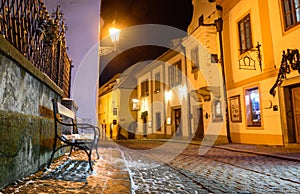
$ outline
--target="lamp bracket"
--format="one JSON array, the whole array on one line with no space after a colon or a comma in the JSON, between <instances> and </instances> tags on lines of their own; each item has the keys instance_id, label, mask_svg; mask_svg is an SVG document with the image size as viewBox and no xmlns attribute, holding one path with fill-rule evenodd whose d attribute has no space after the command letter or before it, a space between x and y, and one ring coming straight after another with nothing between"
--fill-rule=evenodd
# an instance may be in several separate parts
<instances>
[{"instance_id":1,"label":"lamp bracket","mask_svg":"<svg viewBox=\"0 0 300 194\"><path fill-rule=\"evenodd\" d=\"M115 47L99 47L98 54L100 56L106 55L112 52L113 51L115 51Z\"/></svg>"}]
</instances>

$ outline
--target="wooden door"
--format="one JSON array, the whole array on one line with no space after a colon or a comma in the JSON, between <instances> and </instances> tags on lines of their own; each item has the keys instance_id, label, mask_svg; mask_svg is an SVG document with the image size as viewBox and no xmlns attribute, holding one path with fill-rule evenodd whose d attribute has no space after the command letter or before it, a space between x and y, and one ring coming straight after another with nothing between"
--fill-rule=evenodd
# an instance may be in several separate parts
<instances>
[{"instance_id":1,"label":"wooden door","mask_svg":"<svg viewBox=\"0 0 300 194\"><path fill-rule=\"evenodd\" d=\"M180 108L178 109L174 109L174 116L175 126L175 130L176 136L180 136L182 135L181 124L181 110Z\"/></svg>"},{"instance_id":2,"label":"wooden door","mask_svg":"<svg viewBox=\"0 0 300 194\"><path fill-rule=\"evenodd\" d=\"M195 108L194 111L194 118L193 120L195 133L194 135L194 139L199 139L203 138L204 134L203 117L203 109L201 108Z\"/></svg>"},{"instance_id":3,"label":"wooden door","mask_svg":"<svg viewBox=\"0 0 300 194\"><path fill-rule=\"evenodd\" d=\"M292 91L293 107L294 119L296 139L297 143L300 143L300 87L296 87L298 88L293 88Z\"/></svg>"}]
</instances>

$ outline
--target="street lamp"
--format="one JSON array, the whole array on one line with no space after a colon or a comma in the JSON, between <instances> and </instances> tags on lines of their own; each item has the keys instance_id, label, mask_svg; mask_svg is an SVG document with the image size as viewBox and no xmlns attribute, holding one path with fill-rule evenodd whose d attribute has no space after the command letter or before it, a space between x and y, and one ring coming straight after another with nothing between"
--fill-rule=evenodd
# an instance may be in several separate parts
<instances>
[{"instance_id":1,"label":"street lamp","mask_svg":"<svg viewBox=\"0 0 300 194\"><path fill-rule=\"evenodd\" d=\"M116 43L119 42L120 34L121 30L115 27L113 27L109 29L109 32L112 43L114 44L113 47L105 47L99 46L99 54L98 52L99 56L101 56L106 55L114 51L116 51ZM114 21L113 24L115 23Z\"/></svg>"},{"instance_id":2,"label":"street lamp","mask_svg":"<svg viewBox=\"0 0 300 194\"><path fill-rule=\"evenodd\" d=\"M223 93L224 97L225 113L226 123L227 135L227 139L229 143L233 143L232 142L230 134L230 129L228 108L227 95L226 83L225 70L224 65L223 48L222 32L223 30L223 22L222 18L217 18L219 19L215 20L215 24L217 31L219 34L220 53L220 61L222 70L223 86Z\"/></svg>"},{"instance_id":3,"label":"street lamp","mask_svg":"<svg viewBox=\"0 0 300 194\"><path fill-rule=\"evenodd\" d=\"M227 135L227 139L229 143L233 143L232 142L230 134L230 130L229 117L228 109L227 94L226 83L225 70L224 66L223 47L223 42L222 38L223 24L222 14L223 8L219 5L217 5L216 10L217 8L216 12L218 19L215 20L214 23L210 24L204 24L203 21L200 21L200 25L203 26L215 26L218 33L219 38L220 52L220 61L222 70L223 88L223 92L224 100L226 125ZM213 2L215 1L211 1L209 0L209 2Z\"/></svg>"}]
</instances>

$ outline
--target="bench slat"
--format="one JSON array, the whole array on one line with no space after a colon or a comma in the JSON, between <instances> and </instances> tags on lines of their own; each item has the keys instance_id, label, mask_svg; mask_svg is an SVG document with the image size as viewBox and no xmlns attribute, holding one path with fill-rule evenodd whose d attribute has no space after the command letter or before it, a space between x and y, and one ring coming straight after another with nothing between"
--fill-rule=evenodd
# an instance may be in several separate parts
<instances>
[{"instance_id":1,"label":"bench slat","mask_svg":"<svg viewBox=\"0 0 300 194\"><path fill-rule=\"evenodd\" d=\"M67 117L72 118L70 119L75 119L75 113L71 110L67 108L61 104L57 102L58 109L58 113Z\"/></svg>"}]
</instances>

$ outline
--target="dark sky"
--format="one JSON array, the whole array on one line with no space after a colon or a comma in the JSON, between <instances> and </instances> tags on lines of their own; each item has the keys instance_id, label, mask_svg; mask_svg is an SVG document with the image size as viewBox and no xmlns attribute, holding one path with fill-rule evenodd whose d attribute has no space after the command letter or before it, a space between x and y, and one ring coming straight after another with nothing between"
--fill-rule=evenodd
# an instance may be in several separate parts
<instances>
[{"instance_id":1,"label":"dark sky","mask_svg":"<svg viewBox=\"0 0 300 194\"><path fill-rule=\"evenodd\" d=\"M102 0L101 9L101 17L104 21L104 25L101 31L102 38L107 36L109 26L111 25L113 20L116 20L116 25L122 29L141 24L161 24L174 27L179 29L185 31L190 23L192 16L193 9L192 0ZM119 72L123 72L126 68L140 61L155 59L161 54L167 50L167 48L156 46L141 46L129 49L120 53L115 52L107 56L101 57L101 64L105 64L105 68L100 76L100 86L107 81L115 74ZM130 44L134 37L128 38L124 38L124 33L122 39L122 31L121 33L121 39L117 46L120 48L126 44ZM139 34L139 38L143 38L147 39L148 34ZM179 38L175 36L173 37L169 37L170 39Z\"/></svg>"}]
</instances>

